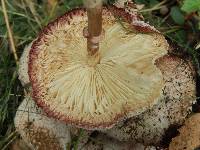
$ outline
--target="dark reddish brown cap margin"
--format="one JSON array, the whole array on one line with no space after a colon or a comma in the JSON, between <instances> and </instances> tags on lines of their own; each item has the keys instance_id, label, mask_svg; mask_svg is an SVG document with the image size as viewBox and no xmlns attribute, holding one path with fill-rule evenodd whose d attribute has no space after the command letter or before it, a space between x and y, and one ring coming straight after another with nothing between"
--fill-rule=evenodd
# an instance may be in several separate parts
<instances>
[{"instance_id":1,"label":"dark reddish brown cap margin","mask_svg":"<svg viewBox=\"0 0 200 150\"><path fill-rule=\"evenodd\" d=\"M59 17L54 21L50 23L45 27L43 29L39 34L37 39L34 42L31 48L29 55L28 70L29 78L31 83L32 89L32 96L37 105L42 108L47 115L47 116L55 118L66 123L71 123L69 124L74 125L82 128L94 130L95 129L100 129L109 128L113 127L116 123L123 120L126 115L124 112L124 114L120 114L115 117L113 122L111 122L107 123L103 122L100 124L94 124L87 122L83 122L79 120L75 120L73 117L73 121L68 115L68 117L63 115L59 112L53 111L55 110L50 110L50 106L43 101L40 97L40 88L37 83L37 79L35 77L38 73L33 69L32 64L34 64L34 60L37 59L37 56L39 52L38 46L39 46L41 42L46 40L45 35L49 33L52 33L52 27L59 24L70 24L70 19L75 15L79 15L83 16L86 11L84 8L76 8L64 14L63 16ZM127 12L122 8L116 8L118 7L111 5L113 6L104 7L104 9L108 9L115 16L121 17L123 20L130 24L130 26L139 32L149 33L151 32L156 33L160 33L156 29L148 24L141 21L139 16L131 14Z\"/></svg>"}]
</instances>

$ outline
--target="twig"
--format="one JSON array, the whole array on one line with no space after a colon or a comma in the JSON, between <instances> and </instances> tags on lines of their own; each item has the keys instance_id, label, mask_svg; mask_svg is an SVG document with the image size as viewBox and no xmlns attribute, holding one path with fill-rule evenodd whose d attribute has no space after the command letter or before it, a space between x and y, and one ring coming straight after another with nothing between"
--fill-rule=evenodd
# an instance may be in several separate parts
<instances>
[{"instance_id":1,"label":"twig","mask_svg":"<svg viewBox=\"0 0 200 150\"><path fill-rule=\"evenodd\" d=\"M15 46L14 41L14 40L11 30L9 23L8 15L7 14L7 10L5 5L5 1L3 0L1 0L3 12L6 25L7 31L8 29L8 34L11 47L11 49L13 53L16 64L18 65L18 60L19 60L17 55Z\"/></svg>"},{"instance_id":2,"label":"twig","mask_svg":"<svg viewBox=\"0 0 200 150\"><path fill-rule=\"evenodd\" d=\"M162 1L153 7L158 7L166 3L167 1L168 0L164 0Z\"/></svg>"},{"instance_id":3,"label":"twig","mask_svg":"<svg viewBox=\"0 0 200 150\"><path fill-rule=\"evenodd\" d=\"M139 10L139 12L147 12L157 10L162 8L163 7L164 7L163 3L164 4L168 1L166 0L165 0L159 3L153 7L152 8Z\"/></svg>"},{"instance_id":4,"label":"twig","mask_svg":"<svg viewBox=\"0 0 200 150\"><path fill-rule=\"evenodd\" d=\"M147 9L139 10L138 12L142 13L147 12L158 10L162 8L163 7L165 6L160 6L158 7L154 7Z\"/></svg>"}]
</instances>

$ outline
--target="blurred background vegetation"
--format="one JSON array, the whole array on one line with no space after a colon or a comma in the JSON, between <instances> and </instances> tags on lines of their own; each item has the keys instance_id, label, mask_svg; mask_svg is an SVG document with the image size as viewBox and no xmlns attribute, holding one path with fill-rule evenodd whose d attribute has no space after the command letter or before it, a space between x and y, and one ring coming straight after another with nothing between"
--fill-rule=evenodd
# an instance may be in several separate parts
<instances>
[{"instance_id":1,"label":"blurred background vegetation","mask_svg":"<svg viewBox=\"0 0 200 150\"><path fill-rule=\"evenodd\" d=\"M37 37L38 32L51 21L63 14L67 11L75 7L82 6L82 0L1 0L0 11L0 150L7 149L9 146L18 135L15 131L13 123L13 119L17 108L24 96L24 91L17 77L17 67L16 61L12 52L14 48L18 57L22 54L24 47ZM135 0L134 2L138 5L139 11L144 17L145 21L153 25L165 35L171 42L180 47L181 52L190 56L196 68L199 77L200 74L199 53L200 44L198 44L200 40L200 0ZM12 33L12 37L14 41L13 46L9 39L10 39L8 29L5 20L5 10L2 4L5 3L6 11L8 15L8 22ZM111 0L106 2L110 4L115 0Z\"/></svg>"}]
</instances>

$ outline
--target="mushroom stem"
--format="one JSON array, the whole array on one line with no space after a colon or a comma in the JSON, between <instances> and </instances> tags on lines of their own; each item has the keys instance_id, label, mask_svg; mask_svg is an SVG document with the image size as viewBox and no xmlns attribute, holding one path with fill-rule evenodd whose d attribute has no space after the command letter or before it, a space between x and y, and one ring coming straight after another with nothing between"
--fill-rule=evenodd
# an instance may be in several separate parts
<instances>
[{"instance_id":1,"label":"mushroom stem","mask_svg":"<svg viewBox=\"0 0 200 150\"><path fill-rule=\"evenodd\" d=\"M88 22L88 26L86 30L87 34L87 44L88 54L89 56L93 56L98 52L99 48L99 42L101 37L102 27L102 0L84 0L84 3L87 9Z\"/></svg>"}]
</instances>

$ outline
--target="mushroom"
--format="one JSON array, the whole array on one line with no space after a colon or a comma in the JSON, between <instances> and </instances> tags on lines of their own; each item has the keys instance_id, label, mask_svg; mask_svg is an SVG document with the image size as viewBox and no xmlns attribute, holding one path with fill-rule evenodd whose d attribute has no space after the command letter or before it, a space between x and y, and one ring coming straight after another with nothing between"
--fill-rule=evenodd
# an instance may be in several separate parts
<instances>
[{"instance_id":1,"label":"mushroom","mask_svg":"<svg viewBox=\"0 0 200 150\"><path fill-rule=\"evenodd\" d=\"M16 115L14 121L16 129L20 134L23 140L31 149L43 150L46 149L62 150L63 149L71 142L70 133L68 128L66 125L45 116L45 115L40 108L37 107L35 103L31 98L31 97L27 95L27 96L20 105L16 113Z\"/></svg>"},{"instance_id":2,"label":"mushroom","mask_svg":"<svg viewBox=\"0 0 200 150\"><path fill-rule=\"evenodd\" d=\"M151 107L163 98L162 90L164 86L163 74L155 64L155 60L166 54L168 50L168 44L163 35L159 33L156 29L143 22L133 22L137 17L132 15L120 8L113 6L103 8L102 19L103 17L102 25L105 33L101 38L99 50L94 55L90 55L87 49L87 43L82 33L82 29L87 26L87 15L85 10L80 8L72 10L45 27L36 40L34 41L29 54L29 61L28 72L33 92L32 96L38 106L42 108L49 117L53 117L72 125L90 130L111 128L120 121L138 115Z\"/></svg>"},{"instance_id":3,"label":"mushroom","mask_svg":"<svg viewBox=\"0 0 200 150\"><path fill-rule=\"evenodd\" d=\"M122 141L137 141L143 143L147 145L153 144L154 145L160 145L164 137L171 127L178 126L182 125L188 114L190 114L192 106L196 99L195 94L196 96L195 75L194 68L189 60L185 60L173 55L166 55L163 57L158 59L156 62L157 67L161 70L164 80L164 87L162 91L163 96L159 103L154 106L150 109L135 117L130 118L111 129L103 131L107 133L110 136Z\"/></svg>"},{"instance_id":4,"label":"mushroom","mask_svg":"<svg viewBox=\"0 0 200 150\"><path fill-rule=\"evenodd\" d=\"M177 137L173 138L171 144L170 142L169 150L197 150L200 146L200 113L195 113L197 114L194 114L186 120L185 124L179 130L180 133Z\"/></svg>"},{"instance_id":5,"label":"mushroom","mask_svg":"<svg viewBox=\"0 0 200 150\"><path fill-rule=\"evenodd\" d=\"M28 73L28 67L29 53L33 42L30 43L30 44L25 47L19 62L18 77L21 82L22 85L25 86L29 84L30 83Z\"/></svg>"}]
</instances>

